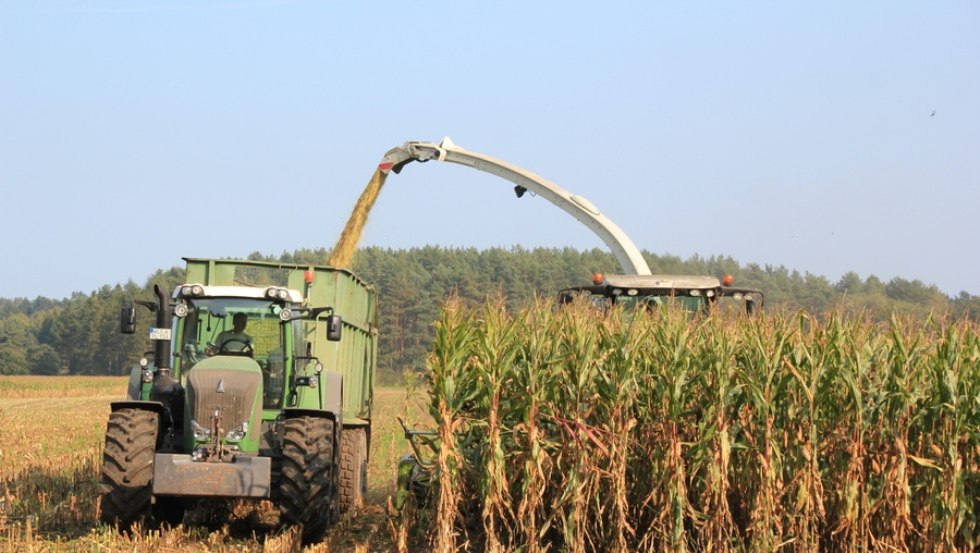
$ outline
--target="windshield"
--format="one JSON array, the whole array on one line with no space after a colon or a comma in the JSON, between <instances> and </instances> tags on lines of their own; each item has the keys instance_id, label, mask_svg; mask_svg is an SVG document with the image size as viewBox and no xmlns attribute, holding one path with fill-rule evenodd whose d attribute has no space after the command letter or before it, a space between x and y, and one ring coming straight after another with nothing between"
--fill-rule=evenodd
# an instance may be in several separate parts
<instances>
[{"instance_id":1,"label":"windshield","mask_svg":"<svg viewBox=\"0 0 980 553\"><path fill-rule=\"evenodd\" d=\"M282 306L269 300L230 298L185 299L189 313L181 321L178 334L180 342L176 351L180 358L183 370L189 369L203 358L218 355L242 355L251 357L264 366L269 361L278 361L281 365L284 354L284 339L282 325L278 315Z\"/></svg>"},{"instance_id":2,"label":"windshield","mask_svg":"<svg viewBox=\"0 0 980 553\"><path fill-rule=\"evenodd\" d=\"M627 310L642 309L653 310L669 303L680 306L688 311L696 312L704 308L704 303L701 297L677 296L673 297L655 296L618 296L615 300L615 304L624 306Z\"/></svg>"},{"instance_id":3,"label":"windshield","mask_svg":"<svg viewBox=\"0 0 980 553\"><path fill-rule=\"evenodd\" d=\"M594 307L602 309L608 309L615 305L623 307L627 311L641 310L652 311L666 305L679 306L683 309L692 312L704 312L709 308L705 296L696 297L688 296L644 295L640 294L632 296L617 292L623 292L619 289L614 289L612 294L606 290L598 291L586 289L568 289L559 294L559 304L571 303L577 298L586 300Z\"/></svg>"}]
</instances>

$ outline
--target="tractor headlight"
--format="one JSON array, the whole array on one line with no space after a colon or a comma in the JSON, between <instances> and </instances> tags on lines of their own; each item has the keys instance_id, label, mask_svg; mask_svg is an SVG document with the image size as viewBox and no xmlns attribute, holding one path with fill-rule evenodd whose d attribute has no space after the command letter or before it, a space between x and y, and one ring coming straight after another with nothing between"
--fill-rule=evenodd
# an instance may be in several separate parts
<instances>
[{"instance_id":1,"label":"tractor headlight","mask_svg":"<svg viewBox=\"0 0 980 553\"><path fill-rule=\"evenodd\" d=\"M284 300L288 299L289 295L287 290L283 288L271 287L266 290L266 296L271 299L278 300Z\"/></svg>"},{"instance_id":2,"label":"tractor headlight","mask_svg":"<svg viewBox=\"0 0 980 553\"><path fill-rule=\"evenodd\" d=\"M230 430L226 432L226 439L233 441L241 441L245 436L248 430L248 422L246 421L241 424L240 428Z\"/></svg>"},{"instance_id":3,"label":"tractor headlight","mask_svg":"<svg viewBox=\"0 0 980 553\"><path fill-rule=\"evenodd\" d=\"M179 318L186 317L189 311L187 304L183 303L179 303L174 308L174 315Z\"/></svg>"},{"instance_id":4,"label":"tractor headlight","mask_svg":"<svg viewBox=\"0 0 980 553\"><path fill-rule=\"evenodd\" d=\"M189 285L184 285L180 288L180 292L182 296L200 296L204 294L203 286L199 284L192 284L194 285L187 284Z\"/></svg>"},{"instance_id":5,"label":"tractor headlight","mask_svg":"<svg viewBox=\"0 0 980 553\"><path fill-rule=\"evenodd\" d=\"M210 440L211 438L211 430L200 425L196 421L192 419L191 422L193 435L195 439L199 441Z\"/></svg>"},{"instance_id":6,"label":"tractor headlight","mask_svg":"<svg viewBox=\"0 0 980 553\"><path fill-rule=\"evenodd\" d=\"M149 383L153 381L153 374L151 370L144 368L141 372L141 380L145 383Z\"/></svg>"},{"instance_id":7,"label":"tractor headlight","mask_svg":"<svg viewBox=\"0 0 980 553\"><path fill-rule=\"evenodd\" d=\"M319 380L317 375L313 375L309 377L309 387L312 388L317 388L318 386L318 380Z\"/></svg>"}]
</instances>

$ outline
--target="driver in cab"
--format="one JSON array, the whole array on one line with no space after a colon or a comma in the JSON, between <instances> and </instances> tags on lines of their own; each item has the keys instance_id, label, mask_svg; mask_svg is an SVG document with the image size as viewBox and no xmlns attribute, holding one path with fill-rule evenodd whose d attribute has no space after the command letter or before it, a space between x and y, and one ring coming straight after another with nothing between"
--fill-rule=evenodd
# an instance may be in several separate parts
<instances>
[{"instance_id":1,"label":"driver in cab","mask_svg":"<svg viewBox=\"0 0 980 553\"><path fill-rule=\"evenodd\" d=\"M244 332L247 324L247 313L238 312L233 317L233 329L224 331L219 334L216 341L218 351L229 352L250 352L252 349L252 337Z\"/></svg>"}]
</instances>

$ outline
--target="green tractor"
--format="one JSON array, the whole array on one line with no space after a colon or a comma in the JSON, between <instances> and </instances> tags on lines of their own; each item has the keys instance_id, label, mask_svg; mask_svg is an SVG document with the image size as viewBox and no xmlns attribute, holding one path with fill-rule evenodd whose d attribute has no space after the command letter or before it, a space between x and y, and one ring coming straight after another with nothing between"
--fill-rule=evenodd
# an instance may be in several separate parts
<instances>
[{"instance_id":1,"label":"green tractor","mask_svg":"<svg viewBox=\"0 0 980 553\"><path fill-rule=\"evenodd\" d=\"M101 519L122 529L141 521L178 523L195 501L208 498L250 498L271 500L279 507L282 524L302 525L304 542L318 541L342 512L361 504L367 487L367 468L378 332L375 291L347 270L328 267L248 261L187 259L186 282L169 295L156 286L156 301L137 301L157 316L148 334L154 345L152 361L144 357L130 375L127 400L111 403L101 475ZM136 307L124 307L121 316L122 333L135 332Z\"/></svg>"}]
</instances>

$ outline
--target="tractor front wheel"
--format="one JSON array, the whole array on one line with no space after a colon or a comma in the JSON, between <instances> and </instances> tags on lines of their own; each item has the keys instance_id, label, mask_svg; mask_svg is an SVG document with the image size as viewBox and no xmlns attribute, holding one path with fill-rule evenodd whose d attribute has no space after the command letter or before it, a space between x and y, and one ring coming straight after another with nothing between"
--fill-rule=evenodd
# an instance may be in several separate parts
<instances>
[{"instance_id":1,"label":"tractor front wheel","mask_svg":"<svg viewBox=\"0 0 980 553\"><path fill-rule=\"evenodd\" d=\"M283 428L283 440L280 482L278 488L278 502L284 522L303 525L303 542L309 543L321 540L337 515L337 479L334 440L334 421L317 417L298 417L285 420Z\"/></svg>"},{"instance_id":2,"label":"tractor front wheel","mask_svg":"<svg viewBox=\"0 0 980 553\"><path fill-rule=\"evenodd\" d=\"M101 521L110 524L117 524L121 530L127 530L133 522L141 521L149 514L151 507L153 466L158 430L158 415L153 412L137 409L121 409L110 414L105 437L105 446L100 479L102 495L101 508Z\"/></svg>"}]
</instances>

